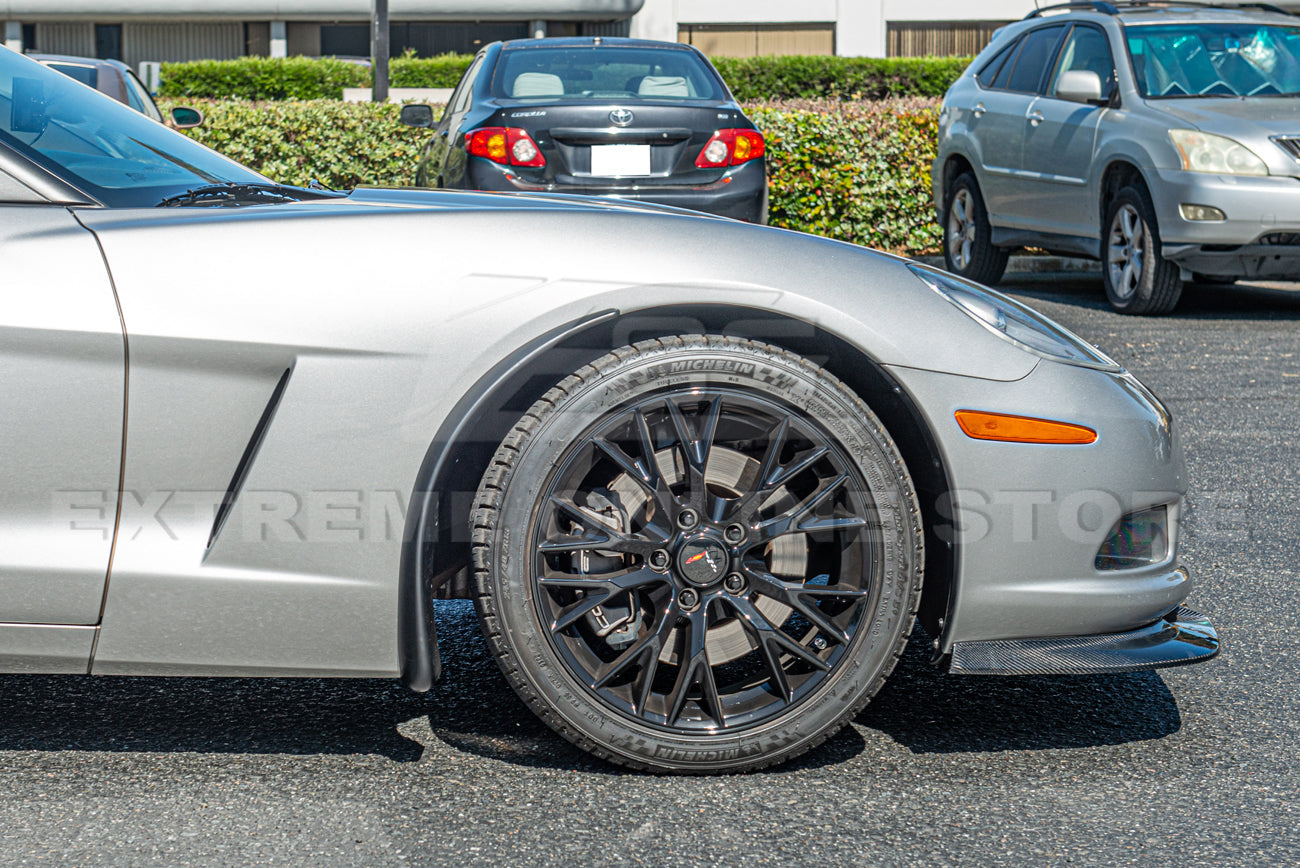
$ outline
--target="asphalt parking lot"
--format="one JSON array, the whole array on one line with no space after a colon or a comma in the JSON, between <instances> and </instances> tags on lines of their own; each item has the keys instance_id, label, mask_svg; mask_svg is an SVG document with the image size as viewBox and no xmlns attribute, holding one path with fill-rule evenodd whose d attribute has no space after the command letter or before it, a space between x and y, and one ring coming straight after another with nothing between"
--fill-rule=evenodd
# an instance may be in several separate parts
<instances>
[{"instance_id":1,"label":"asphalt parking lot","mask_svg":"<svg viewBox=\"0 0 1300 868\"><path fill-rule=\"evenodd\" d=\"M1108 350L1164 398L1181 426L1193 484L1183 557L1199 583L1188 603L1213 617L1226 646L1219 659L1203 666L1118 676L989 678L941 676L912 650L879 697L842 734L792 765L750 776L696 779L646 777L599 764L553 735L518 703L486 653L468 603L439 604L446 678L422 697L387 682L119 679L0 676L0 863L7 865L740 865L1300 865L1300 683L1295 622L1300 615L1297 421L1300 417L1300 293L1277 287L1190 288L1175 316L1157 320L1111 314L1096 278L1012 277L1006 289Z\"/></svg>"}]
</instances>

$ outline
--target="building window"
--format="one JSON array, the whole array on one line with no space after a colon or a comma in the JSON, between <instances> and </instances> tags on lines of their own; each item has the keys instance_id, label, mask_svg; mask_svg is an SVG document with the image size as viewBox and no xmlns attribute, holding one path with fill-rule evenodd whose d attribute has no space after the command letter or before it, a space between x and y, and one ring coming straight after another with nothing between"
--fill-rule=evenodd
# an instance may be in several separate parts
<instances>
[{"instance_id":1,"label":"building window","mask_svg":"<svg viewBox=\"0 0 1300 868\"><path fill-rule=\"evenodd\" d=\"M366 24L333 24L320 26L320 55L325 56L343 56L366 57L371 56L370 35L370 26Z\"/></svg>"},{"instance_id":2,"label":"building window","mask_svg":"<svg viewBox=\"0 0 1300 868\"><path fill-rule=\"evenodd\" d=\"M748 57L768 55L833 55L835 51L835 26L830 23L760 25L679 24L678 42L692 44L708 56L723 57Z\"/></svg>"},{"instance_id":3,"label":"building window","mask_svg":"<svg viewBox=\"0 0 1300 868\"><path fill-rule=\"evenodd\" d=\"M122 24L95 24L95 56L100 59L122 60Z\"/></svg>"},{"instance_id":4,"label":"building window","mask_svg":"<svg viewBox=\"0 0 1300 868\"><path fill-rule=\"evenodd\" d=\"M36 25L31 23L24 23L22 26L22 40L25 52L35 52L39 51L36 40Z\"/></svg>"},{"instance_id":5,"label":"building window","mask_svg":"<svg viewBox=\"0 0 1300 868\"><path fill-rule=\"evenodd\" d=\"M892 57L942 56L972 56L978 53L990 42L995 31L1009 22L944 22L940 21L898 22L887 22L887 56Z\"/></svg>"},{"instance_id":6,"label":"building window","mask_svg":"<svg viewBox=\"0 0 1300 868\"><path fill-rule=\"evenodd\" d=\"M391 22L390 27L390 54L397 57L410 50L422 58L447 53L474 54L485 44L495 41L525 38L529 36L528 22L447 23L419 22ZM332 55L370 57L370 26L366 24L327 24L320 26L320 55L325 56Z\"/></svg>"}]
</instances>

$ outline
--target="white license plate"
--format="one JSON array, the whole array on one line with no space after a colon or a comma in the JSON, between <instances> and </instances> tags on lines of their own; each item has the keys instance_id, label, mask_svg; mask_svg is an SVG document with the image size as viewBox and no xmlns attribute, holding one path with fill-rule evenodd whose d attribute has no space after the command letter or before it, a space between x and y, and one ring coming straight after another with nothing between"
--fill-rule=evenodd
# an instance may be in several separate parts
<instances>
[{"instance_id":1,"label":"white license plate","mask_svg":"<svg viewBox=\"0 0 1300 868\"><path fill-rule=\"evenodd\" d=\"M623 176L645 176L650 174L651 161L650 144L640 145L596 145L591 147L591 175L604 177Z\"/></svg>"}]
</instances>

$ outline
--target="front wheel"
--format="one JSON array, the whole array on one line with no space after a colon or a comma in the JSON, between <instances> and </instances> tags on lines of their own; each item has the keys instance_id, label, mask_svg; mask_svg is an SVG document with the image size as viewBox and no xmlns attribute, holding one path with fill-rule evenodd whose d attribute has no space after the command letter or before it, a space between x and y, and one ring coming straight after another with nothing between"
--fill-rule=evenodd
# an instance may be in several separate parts
<instances>
[{"instance_id":1,"label":"front wheel","mask_svg":"<svg viewBox=\"0 0 1300 868\"><path fill-rule=\"evenodd\" d=\"M1108 206L1103 237L1103 278L1108 299L1113 309L1121 313L1145 315L1163 315L1172 312L1178 303L1183 288L1179 267L1163 258L1150 198L1144 188L1129 186L1121 189Z\"/></svg>"},{"instance_id":2,"label":"front wheel","mask_svg":"<svg viewBox=\"0 0 1300 868\"><path fill-rule=\"evenodd\" d=\"M980 283L995 285L1002 277L1008 262L1009 252L992 244L992 231L985 204L975 177L967 172L956 177L947 192L944 225L944 245L945 267L950 272Z\"/></svg>"},{"instance_id":3,"label":"front wheel","mask_svg":"<svg viewBox=\"0 0 1300 868\"><path fill-rule=\"evenodd\" d=\"M780 762L814 747L840 728L878 691L902 651L919 603L923 551L917 499L902 459L885 429L860 398L829 374L799 357L769 345L725 337L693 336L655 340L617 350L563 381L533 406L499 448L478 492L473 531L474 576L484 633L509 682L524 701L557 732L595 755L636 768L681 774L748 770Z\"/></svg>"}]
</instances>

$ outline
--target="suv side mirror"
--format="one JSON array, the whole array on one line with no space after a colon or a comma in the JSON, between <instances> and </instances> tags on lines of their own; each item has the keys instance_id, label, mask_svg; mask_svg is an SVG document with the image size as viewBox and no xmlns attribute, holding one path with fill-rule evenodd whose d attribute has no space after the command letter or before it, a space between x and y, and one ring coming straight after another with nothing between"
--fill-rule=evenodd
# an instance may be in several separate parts
<instances>
[{"instance_id":1,"label":"suv side mirror","mask_svg":"<svg viewBox=\"0 0 1300 868\"><path fill-rule=\"evenodd\" d=\"M192 107L178 106L171 109L170 114L172 125L175 129L186 129L201 126L205 120L201 111Z\"/></svg>"},{"instance_id":2,"label":"suv side mirror","mask_svg":"<svg viewBox=\"0 0 1300 868\"><path fill-rule=\"evenodd\" d=\"M1103 102L1102 95L1102 82L1097 73L1089 70L1073 70L1062 73L1057 84L1055 96L1061 99L1074 102L1092 104L1099 104Z\"/></svg>"},{"instance_id":3,"label":"suv side mirror","mask_svg":"<svg viewBox=\"0 0 1300 868\"><path fill-rule=\"evenodd\" d=\"M433 110L429 105L421 104L409 104L401 106L400 119L402 123L413 127L426 128L434 126Z\"/></svg>"}]
</instances>

